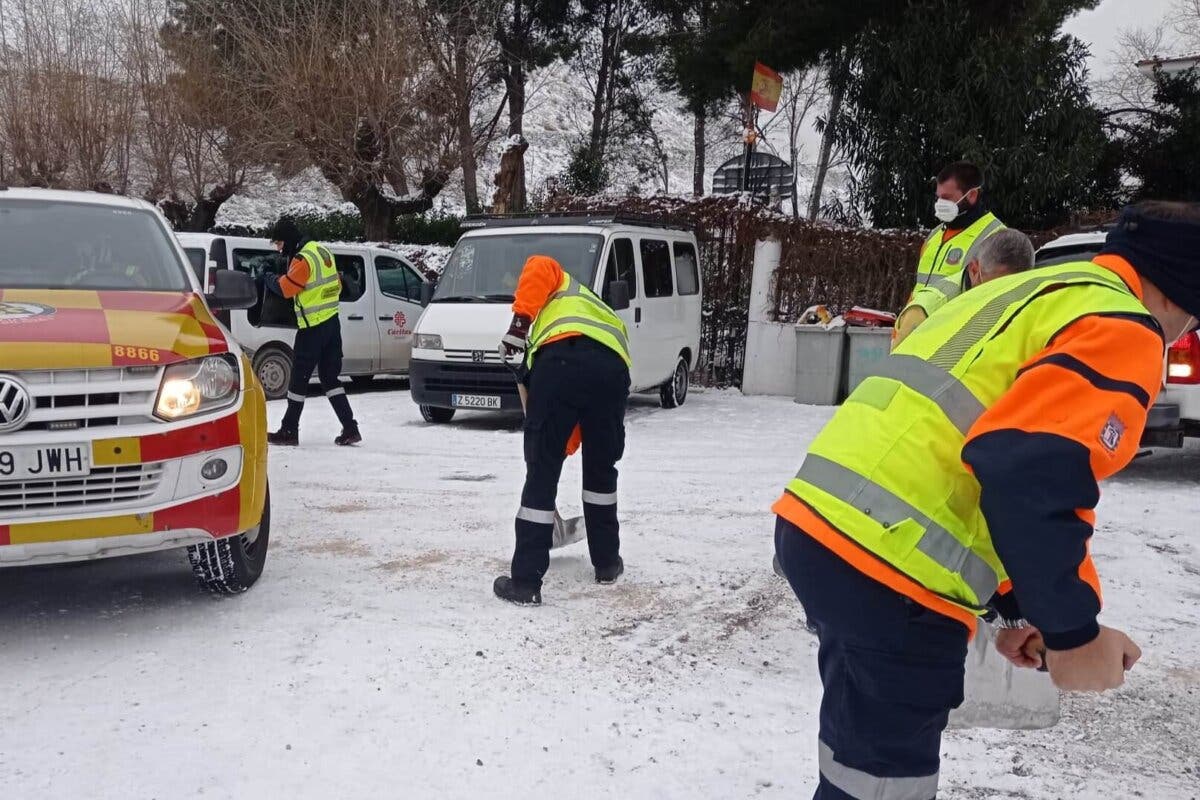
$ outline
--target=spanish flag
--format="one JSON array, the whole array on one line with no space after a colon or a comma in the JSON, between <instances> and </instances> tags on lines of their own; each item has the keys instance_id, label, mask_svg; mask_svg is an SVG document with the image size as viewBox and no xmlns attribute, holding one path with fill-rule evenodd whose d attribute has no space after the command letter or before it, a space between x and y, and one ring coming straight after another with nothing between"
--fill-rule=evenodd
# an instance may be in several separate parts
<instances>
[{"instance_id":1,"label":"spanish flag","mask_svg":"<svg viewBox=\"0 0 1200 800\"><path fill-rule=\"evenodd\" d=\"M750 99L751 103L759 108L772 112L776 111L783 86L782 77L770 68L756 61L753 77Z\"/></svg>"}]
</instances>

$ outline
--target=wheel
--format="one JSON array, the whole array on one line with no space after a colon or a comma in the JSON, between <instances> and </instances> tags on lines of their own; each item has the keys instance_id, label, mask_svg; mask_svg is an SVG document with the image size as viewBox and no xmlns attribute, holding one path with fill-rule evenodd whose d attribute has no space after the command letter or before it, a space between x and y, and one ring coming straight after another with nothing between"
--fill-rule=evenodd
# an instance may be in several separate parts
<instances>
[{"instance_id":1,"label":"wheel","mask_svg":"<svg viewBox=\"0 0 1200 800\"><path fill-rule=\"evenodd\" d=\"M360 389L367 387L374 381L375 376L373 375L354 375L349 377L353 386Z\"/></svg>"},{"instance_id":2,"label":"wheel","mask_svg":"<svg viewBox=\"0 0 1200 800\"><path fill-rule=\"evenodd\" d=\"M286 396L291 380L293 362L291 354L279 347L266 347L256 353L253 362L253 368L264 390L265 395L268 400L282 399Z\"/></svg>"},{"instance_id":3,"label":"wheel","mask_svg":"<svg viewBox=\"0 0 1200 800\"><path fill-rule=\"evenodd\" d=\"M455 409L450 409L437 407L426 405L421 405L420 410L422 418L427 422L434 424L441 424L448 423L452 420L456 413Z\"/></svg>"},{"instance_id":4,"label":"wheel","mask_svg":"<svg viewBox=\"0 0 1200 800\"><path fill-rule=\"evenodd\" d=\"M663 408L670 409L683 405L686 399L688 391L690 374L686 358L681 355L671 378L660 387L660 403Z\"/></svg>"},{"instance_id":5,"label":"wheel","mask_svg":"<svg viewBox=\"0 0 1200 800\"><path fill-rule=\"evenodd\" d=\"M188 547L188 555L195 578L212 593L224 595L239 594L249 589L260 577L264 569L269 542L270 522L270 496L268 487L262 517L258 526L241 534Z\"/></svg>"}]
</instances>

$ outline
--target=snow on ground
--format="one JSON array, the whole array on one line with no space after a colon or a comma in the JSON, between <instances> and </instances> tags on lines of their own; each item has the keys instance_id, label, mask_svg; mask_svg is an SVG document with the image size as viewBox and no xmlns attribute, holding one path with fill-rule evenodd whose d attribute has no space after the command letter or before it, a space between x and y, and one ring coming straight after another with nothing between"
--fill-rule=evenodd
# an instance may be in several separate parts
<instances>
[{"instance_id":1,"label":"snow on ground","mask_svg":"<svg viewBox=\"0 0 1200 800\"><path fill-rule=\"evenodd\" d=\"M317 397L308 405L300 450L272 452L273 531L267 573L246 596L217 600L196 592L181 552L62 567L6 570L0 588L0 796L8 798L435 798L561 796L584 798L798 798L810 794L815 773L816 643L801 627L798 604L771 570L771 503L830 410L724 392L696 392L682 409L666 411L639 397L631 409L621 488L626 577L610 588L594 584L583 544L555 553L541 608L521 609L496 601L490 582L507 567L522 469L518 423L508 416L466 415L448 427L425 426L400 382L379 381L372 391L352 396L367 442L352 451L333 447L333 414ZM1193 520L1200 511L1200 448L1142 459L1106 488L1095 552L1109 595L1105 621L1128 630L1147 652L1123 690L1109 696L1070 698L1057 728L1034 733L959 730L947 735L942 797L955 799L1156 798L1175 800L1200 797L1200 548ZM579 458L565 469L560 508L579 514Z\"/></svg>"}]
</instances>

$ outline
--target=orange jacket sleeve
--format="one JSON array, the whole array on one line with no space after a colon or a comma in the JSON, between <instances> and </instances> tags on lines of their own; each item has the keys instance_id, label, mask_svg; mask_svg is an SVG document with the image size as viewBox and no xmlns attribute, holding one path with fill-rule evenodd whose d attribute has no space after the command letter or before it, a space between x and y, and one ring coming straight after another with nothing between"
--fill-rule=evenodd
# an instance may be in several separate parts
<instances>
[{"instance_id":1,"label":"orange jacket sleeve","mask_svg":"<svg viewBox=\"0 0 1200 800\"><path fill-rule=\"evenodd\" d=\"M1099 633L1096 618L1101 606L1100 584L1088 550L1099 496L1098 482L1123 469L1136 455L1149 408L1157 396L1162 380L1163 338L1155 322L1146 318L1089 315L1068 326L1045 348L1023 365L1014 384L971 428L961 456L974 473L981 487L980 504L996 549L1010 577L1015 598L1025 616L1042 631L1048 647L1062 650L1084 645Z\"/></svg>"},{"instance_id":2,"label":"orange jacket sleeve","mask_svg":"<svg viewBox=\"0 0 1200 800\"><path fill-rule=\"evenodd\" d=\"M290 263L287 273L279 278L279 284L282 295L286 298L292 298L299 294L306 286L310 278L310 268L306 259L302 257L295 257Z\"/></svg>"},{"instance_id":3,"label":"orange jacket sleeve","mask_svg":"<svg viewBox=\"0 0 1200 800\"><path fill-rule=\"evenodd\" d=\"M552 258L534 255L527 259L519 279L515 294L515 299L512 307L515 314L533 321L547 303L551 295L560 287L564 274L560 265Z\"/></svg>"}]
</instances>

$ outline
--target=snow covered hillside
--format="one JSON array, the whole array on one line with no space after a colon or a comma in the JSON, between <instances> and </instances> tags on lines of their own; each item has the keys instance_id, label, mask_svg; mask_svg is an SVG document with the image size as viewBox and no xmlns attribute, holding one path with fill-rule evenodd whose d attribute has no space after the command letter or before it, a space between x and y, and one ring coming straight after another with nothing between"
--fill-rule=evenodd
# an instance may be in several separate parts
<instances>
[{"instance_id":1,"label":"snow covered hillside","mask_svg":"<svg viewBox=\"0 0 1200 800\"><path fill-rule=\"evenodd\" d=\"M519 609L494 599L490 582L507 567L523 469L517 421L508 416L466 415L448 427L423 424L401 381L377 381L371 391L351 396L367 442L352 451L333 447L334 417L323 401L308 404L299 449L271 451L272 551L262 581L243 597L215 601L194 589L182 552L63 567L5 570L0 585L0 796L7 798L529 798L796 798L810 795L816 772L817 683L814 639L803 630L798 603L770 568L773 521L768 509L830 410L728 392L696 391L681 410L665 411L639 397L630 410L620 489L626 575L614 586L596 585L582 544L554 553L541 608ZM942 796L950 800L1195 799L1200 775L1200 541L1196 537L1200 448L1141 459L1106 487L1094 550L1106 590L1105 622L1126 629L1146 650L1124 689L1108 696L1072 696L1057 727L1033 733L968 730L947 735ZM565 469L559 508L579 514L579 458ZM284 407L269 408L273 425Z\"/></svg>"}]
</instances>

